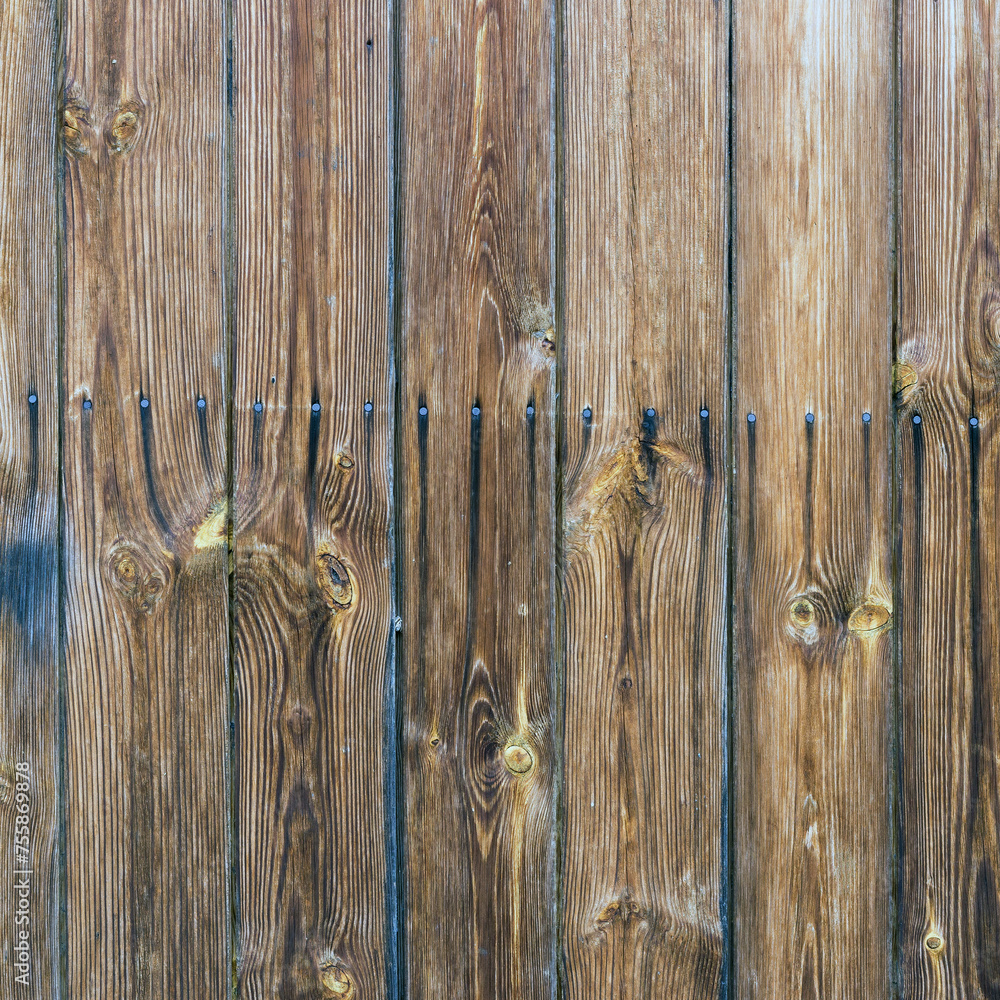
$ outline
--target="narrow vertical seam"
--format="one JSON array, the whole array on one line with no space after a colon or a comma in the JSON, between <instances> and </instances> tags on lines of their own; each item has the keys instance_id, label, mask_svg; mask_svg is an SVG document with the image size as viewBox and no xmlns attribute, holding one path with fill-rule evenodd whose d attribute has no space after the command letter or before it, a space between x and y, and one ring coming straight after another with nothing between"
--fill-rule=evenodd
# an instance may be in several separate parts
<instances>
[{"instance_id":1,"label":"narrow vertical seam","mask_svg":"<svg viewBox=\"0 0 1000 1000\"><path fill-rule=\"evenodd\" d=\"M723 932L723 966L720 987L720 1000L730 1000L735 996L734 895L734 769L735 671L734 660L735 502L735 441L734 434L736 301L735 297L736 201L734 119L734 0L730 0L726 8L727 26L726 90L727 112L726 165L727 229L726 298L727 355L726 470L725 480L727 513L726 566L726 667L725 742L722 784L721 889L720 916Z\"/></svg>"},{"instance_id":2,"label":"narrow vertical seam","mask_svg":"<svg viewBox=\"0 0 1000 1000\"><path fill-rule=\"evenodd\" d=\"M901 142L900 81L901 8L899 0L893 0L892 17L892 130L890 138L891 175L890 262L891 270L890 281L891 309L889 339L889 378L887 387L890 421L890 520L892 591L893 597L890 744L889 862L890 866L890 990L893 997L901 997L900 924L902 881L902 860L900 848L902 842L901 679L901 649L898 622L902 604L901 557L901 510L902 496L899 422L894 396L894 375L898 348L899 292L898 256L899 252Z\"/></svg>"},{"instance_id":3,"label":"narrow vertical seam","mask_svg":"<svg viewBox=\"0 0 1000 1000\"><path fill-rule=\"evenodd\" d=\"M402 41L403 19L402 0L390 0L391 53L389 71L389 157L391 212L389 259L389 375L393 396L391 439L391 466L389 478L393 554L391 579L394 607L391 657L387 667L387 691L385 728L386 766L385 797L387 913L386 968L387 996L403 999L406 995L406 942L403 921L405 910L405 754L403 720L405 708L405 624L399 616L403 605L403 505L397 500L396 471L402 467L402 389L399 376L402 362L402 256L401 252L403 172L402 163Z\"/></svg>"},{"instance_id":4,"label":"narrow vertical seam","mask_svg":"<svg viewBox=\"0 0 1000 1000\"><path fill-rule=\"evenodd\" d=\"M58 969L56 973L56 996L62 999L69 996L66 839L67 706L65 580L65 535L64 464L65 354L66 241L65 161L61 148L61 116L65 66L63 30L66 0L54 0L52 7L53 22L52 107L52 168L53 172L55 241L53 288L56 308L57 426L57 649L56 653L57 717L57 907Z\"/></svg>"},{"instance_id":5,"label":"narrow vertical seam","mask_svg":"<svg viewBox=\"0 0 1000 1000\"><path fill-rule=\"evenodd\" d=\"M235 271L234 192L234 114L233 53L234 0L224 0L226 62L226 106L223 196L224 265L225 273L223 287L227 358L226 380L227 540L228 654L227 659L229 746L228 760L229 866L229 944L233 998L239 996L240 928L240 903L238 873L239 818L238 813L239 792L236 751L236 730L238 703L236 658L235 481L235 442L234 409L236 351Z\"/></svg>"},{"instance_id":6,"label":"narrow vertical seam","mask_svg":"<svg viewBox=\"0 0 1000 1000\"><path fill-rule=\"evenodd\" d=\"M554 667L552 682L554 686L554 827L553 834L554 866L554 964L553 993L557 998L564 996L566 991L562 934L565 905L563 860L565 833L565 804L566 648L565 608L563 602L565 502L563 458L566 452L564 438L565 419L563 403L563 386L565 378L565 259L566 231L565 192L565 10L564 0L553 0L552 76L551 81L552 118L553 196L552 221L554 228L552 247L554 286L555 367L554 434L554 562L552 575Z\"/></svg>"}]
</instances>

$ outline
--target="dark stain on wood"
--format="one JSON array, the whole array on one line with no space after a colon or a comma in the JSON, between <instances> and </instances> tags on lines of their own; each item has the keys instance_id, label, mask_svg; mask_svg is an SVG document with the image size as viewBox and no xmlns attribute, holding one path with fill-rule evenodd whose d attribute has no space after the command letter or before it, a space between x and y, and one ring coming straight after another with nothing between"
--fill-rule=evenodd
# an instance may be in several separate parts
<instances>
[{"instance_id":1,"label":"dark stain on wood","mask_svg":"<svg viewBox=\"0 0 1000 1000\"><path fill-rule=\"evenodd\" d=\"M152 416L148 399L140 396L139 406L144 474L146 489L146 498L150 509L163 535L165 542L170 542L171 532L168 520L160 504L154 479L155 474L154 469L153 454L155 445L152 439L153 435Z\"/></svg>"}]
</instances>

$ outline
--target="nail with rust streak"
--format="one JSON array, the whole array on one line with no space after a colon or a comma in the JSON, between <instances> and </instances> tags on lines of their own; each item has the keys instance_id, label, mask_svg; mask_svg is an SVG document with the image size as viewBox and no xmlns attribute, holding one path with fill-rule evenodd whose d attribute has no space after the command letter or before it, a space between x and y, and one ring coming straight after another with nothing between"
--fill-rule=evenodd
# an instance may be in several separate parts
<instances>
[{"instance_id":1,"label":"nail with rust streak","mask_svg":"<svg viewBox=\"0 0 1000 1000\"><path fill-rule=\"evenodd\" d=\"M349 1000L356 994L356 988L353 979L345 969L332 964L322 966L320 974L321 983L328 997L336 997L342 1000Z\"/></svg>"},{"instance_id":2,"label":"nail with rust streak","mask_svg":"<svg viewBox=\"0 0 1000 1000\"><path fill-rule=\"evenodd\" d=\"M871 603L865 603L854 610L849 617L848 624L849 630L855 633L866 633L876 631L887 624L891 616L888 609L882 605Z\"/></svg>"},{"instance_id":3,"label":"nail with rust streak","mask_svg":"<svg viewBox=\"0 0 1000 1000\"><path fill-rule=\"evenodd\" d=\"M505 763L509 771L516 774L523 774L529 771L533 765L533 758L531 753L523 744L511 743L505 749L503 753Z\"/></svg>"}]
</instances>

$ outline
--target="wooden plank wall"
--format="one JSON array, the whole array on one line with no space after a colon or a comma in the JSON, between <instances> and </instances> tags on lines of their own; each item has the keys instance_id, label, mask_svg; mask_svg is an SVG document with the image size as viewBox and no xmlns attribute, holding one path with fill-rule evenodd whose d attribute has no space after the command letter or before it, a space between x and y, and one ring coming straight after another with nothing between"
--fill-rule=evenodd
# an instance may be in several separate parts
<instances>
[{"instance_id":1,"label":"wooden plank wall","mask_svg":"<svg viewBox=\"0 0 1000 1000\"><path fill-rule=\"evenodd\" d=\"M1000 16L982 0L790 0L677 5L513 0L17 0L0 10L0 998L154 998L926 998L986 1000L1000 995L1000 919L998 435L1000 145L993 126L1000 61Z\"/></svg>"}]
</instances>

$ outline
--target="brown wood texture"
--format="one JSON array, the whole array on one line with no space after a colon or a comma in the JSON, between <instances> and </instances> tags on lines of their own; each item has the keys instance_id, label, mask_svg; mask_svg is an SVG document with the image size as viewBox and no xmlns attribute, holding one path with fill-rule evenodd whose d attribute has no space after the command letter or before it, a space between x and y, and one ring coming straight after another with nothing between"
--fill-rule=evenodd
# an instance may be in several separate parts
<instances>
[{"instance_id":1,"label":"brown wood texture","mask_svg":"<svg viewBox=\"0 0 1000 1000\"><path fill-rule=\"evenodd\" d=\"M387 996L387 892L385 704L391 685L392 559L390 496L393 403L389 304L392 128L390 114L391 28L388 4L252 0L235 6L233 49L233 233L235 249L234 489L236 704L236 860L239 882L239 997Z\"/></svg>"},{"instance_id":2,"label":"brown wood texture","mask_svg":"<svg viewBox=\"0 0 1000 1000\"><path fill-rule=\"evenodd\" d=\"M402 619L400 689L404 809L404 972L408 997L539 998L555 995L555 785L557 777L554 682L555 538L554 441L553 11L550 5L494 0L475 4L415 0L401 10L399 158L402 185L398 239L400 282L399 522Z\"/></svg>"},{"instance_id":3,"label":"brown wood texture","mask_svg":"<svg viewBox=\"0 0 1000 1000\"><path fill-rule=\"evenodd\" d=\"M726 729L727 421L728 5L708 2L666 7L590 1L566 6L563 108L565 332L562 354L565 654L563 928L564 985L566 997L718 997L724 973L723 875Z\"/></svg>"},{"instance_id":4,"label":"brown wood texture","mask_svg":"<svg viewBox=\"0 0 1000 1000\"><path fill-rule=\"evenodd\" d=\"M854 0L834 6L818 0L784 0L775 7L739 2L734 9L733 117L735 373L734 410L736 547L733 573L734 995L741 998L854 998L890 995L892 862L889 803L892 732L891 389L894 8L887 0Z\"/></svg>"},{"instance_id":5,"label":"brown wood texture","mask_svg":"<svg viewBox=\"0 0 1000 1000\"><path fill-rule=\"evenodd\" d=\"M59 814L58 707L59 617L57 249L54 12L48 0L0 6L0 293L0 703L0 997L49 998L58 995L58 917L61 901L56 849Z\"/></svg>"},{"instance_id":6,"label":"brown wood texture","mask_svg":"<svg viewBox=\"0 0 1000 1000\"><path fill-rule=\"evenodd\" d=\"M899 932L900 988L904 997L985 1000L1000 996L1000 784L997 724L1000 705L1000 552L997 539L1000 395L1000 265L998 261L1000 143L994 126L1000 81L1000 13L988 4L970 1L943 5L903 5L900 14L899 65L899 305L897 386L901 496L899 535L899 634L901 810Z\"/></svg>"},{"instance_id":7,"label":"brown wood texture","mask_svg":"<svg viewBox=\"0 0 1000 1000\"><path fill-rule=\"evenodd\" d=\"M223 211L226 121L226 61L222 7L198 1L69 0L64 9L65 86L61 119L65 177L65 272L64 397L66 761L65 767L67 995L80 998L223 998L231 984L227 789L228 723L226 374Z\"/></svg>"},{"instance_id":8,"label":"brown wood texture","mask_svg":"<svg viewBox=\"0 0 1000 1000\"><path fill-rule=\"evenodd\" d=\"M546 0L0 0L0 998L442 1000L1000 998L1000 542L1000 217L1000 14L985 0L794 0L676 4Z\"/></svg>"}]
</instances>

